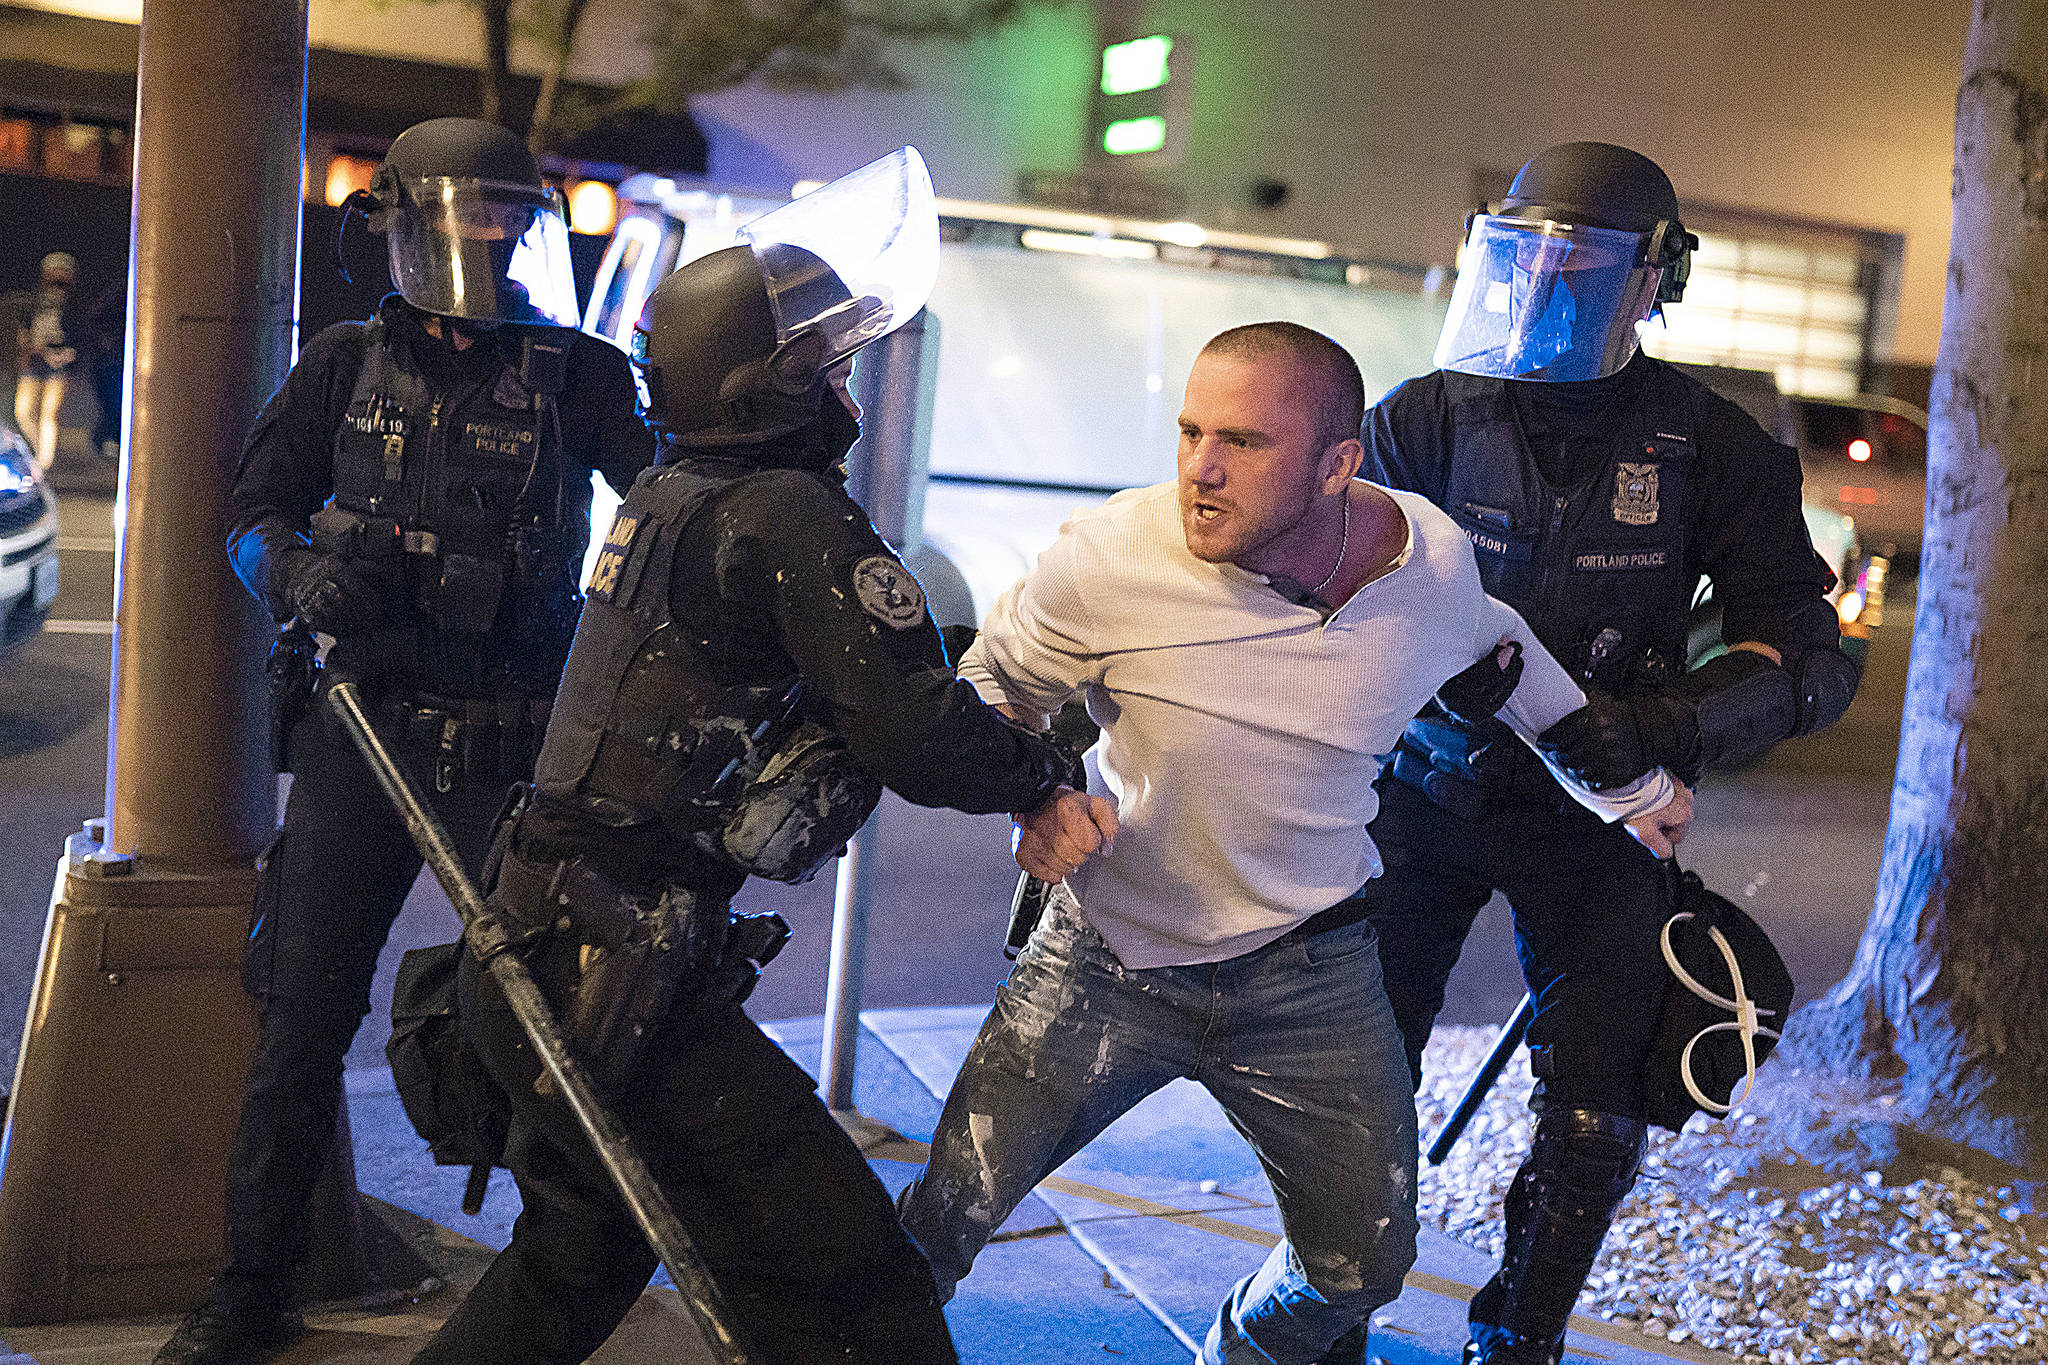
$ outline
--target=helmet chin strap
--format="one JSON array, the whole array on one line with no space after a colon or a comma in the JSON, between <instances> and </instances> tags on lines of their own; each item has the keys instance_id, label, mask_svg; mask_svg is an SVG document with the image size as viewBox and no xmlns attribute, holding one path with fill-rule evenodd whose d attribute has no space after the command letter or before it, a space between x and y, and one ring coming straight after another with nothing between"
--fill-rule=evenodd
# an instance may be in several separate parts
<instances>
[{"instance_id":1,"label":"helmet chin strap","mask_svg":"<svg viewBox=\"0 0 2048 1365\"><path fill-rule=\"evenodd\" d=\"M346 263L344 245L348 224L353 215L360 213L366 220L383 206L382 200L369 189L356 189L346 196L342 204L334 244L334 263L345 284L353 285L354 281Z\"/></svg>"}]
</instances>

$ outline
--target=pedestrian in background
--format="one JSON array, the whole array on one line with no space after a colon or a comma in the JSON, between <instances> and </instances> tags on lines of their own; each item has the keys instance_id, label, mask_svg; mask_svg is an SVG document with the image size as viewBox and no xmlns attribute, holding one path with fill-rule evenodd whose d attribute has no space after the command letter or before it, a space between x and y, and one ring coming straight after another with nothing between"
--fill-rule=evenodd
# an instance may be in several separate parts
<instances>
[{"instance_id":1,"label":"pedestrian in background","mask_svg":"<svg viewBox=\"0 0 2048 1365\"><path fill-rule=\"evenodd\" d=\"M67 389L69 373L79 354L71 335L71 301L76 278L76 262L68 252L51 252L41 260L39 285L29 299L20 323L14 409L17 426L31 445L39 465L47 471L55 459L58 432L58 417Z\"/></svg>"}]
</instances>

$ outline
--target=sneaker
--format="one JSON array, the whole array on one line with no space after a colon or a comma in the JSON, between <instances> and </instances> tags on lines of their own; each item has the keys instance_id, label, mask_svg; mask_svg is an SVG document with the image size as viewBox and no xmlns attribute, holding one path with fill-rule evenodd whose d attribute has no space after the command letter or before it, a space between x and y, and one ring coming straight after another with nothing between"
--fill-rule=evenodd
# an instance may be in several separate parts
<instances>
[{"instance_id":1,"label":"sneaker","mask_svg":"<svg viewBox=\"0 0 2048 1365\"><path fill-rule=\"evenodd\" d=\"M267 1365L305 1334L301 1312L285 1303L266 1306L230 1305L218 1299L211 1299L183 1319L175 1333L156 1355L151 1365Z\"/></svg>"}]
</instances>

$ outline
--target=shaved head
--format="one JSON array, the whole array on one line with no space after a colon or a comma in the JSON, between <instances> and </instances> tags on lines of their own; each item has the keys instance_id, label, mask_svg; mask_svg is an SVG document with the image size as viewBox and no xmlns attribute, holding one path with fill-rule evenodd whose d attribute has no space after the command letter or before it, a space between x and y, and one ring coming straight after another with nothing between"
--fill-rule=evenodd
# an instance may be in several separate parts
<instances>
[{"instance_id":1,"label":"shaved head","mask_svg":"<svg viewBox=\"0 0 2048 1365\"><path fill-rule=\"evenodd\" d=\"M1292 322L1270 321L1240 326L1222 332L1208 342L1201 352L1246 361L1280 360L1290 366L1315 409L1318 439L1326 446L1359 436L1365 409L1364 385L1358 366L1345 348L1322 333Z\"/></svg>"}]
</instances>

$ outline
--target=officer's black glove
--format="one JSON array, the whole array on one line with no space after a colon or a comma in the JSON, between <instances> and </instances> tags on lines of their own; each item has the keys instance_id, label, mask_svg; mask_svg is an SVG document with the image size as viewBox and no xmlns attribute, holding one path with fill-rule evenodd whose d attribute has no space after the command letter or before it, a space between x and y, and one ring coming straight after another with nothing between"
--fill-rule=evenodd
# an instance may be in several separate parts
<instances>
[{"instance_id":1,"label":"officer's black glove","mask_svg":"<svg viewBox=\"0 0 2048 1365\"><path fill-rule=\"evenodd\" d=\"M1681 773L1692 770L1701 740L1695 708L1684 699L1664 692L1648 692L1623 699L1594 694L1585 706L1562 718L1538 737L1539 746L1572 778L1597 791L1625 786L1659 765Z\"/></svg>"},{"instance_id":2,"label":"officer's black glove","mask_svg":"<svg viewBox=\"0 0 2048 1365\"><path fill-rule=\"evenodd\" d=\"M315 631L338 637L366 631L384 622L397 585L393 577L359 561L339 555L309 555L292 567L286 594L298 619Z\"/></svg>"},{"instance_id":3,"label":"officer's black glove","mask_svg":"<svg viewBox=\"0 0 2048 1365\"><path fill-rule=\"evenodd\" d=\"M1513 694L1522 676L1524 663L1520 641L1509 641L1505 647L1510 653L1505 665L1497 661L1502 648L1491 649L1476 662L1442 684L1436 694L1436 701L1452 718L1469 727L1475 727L1494 716Z\"/></svg>"}]
</instances>

